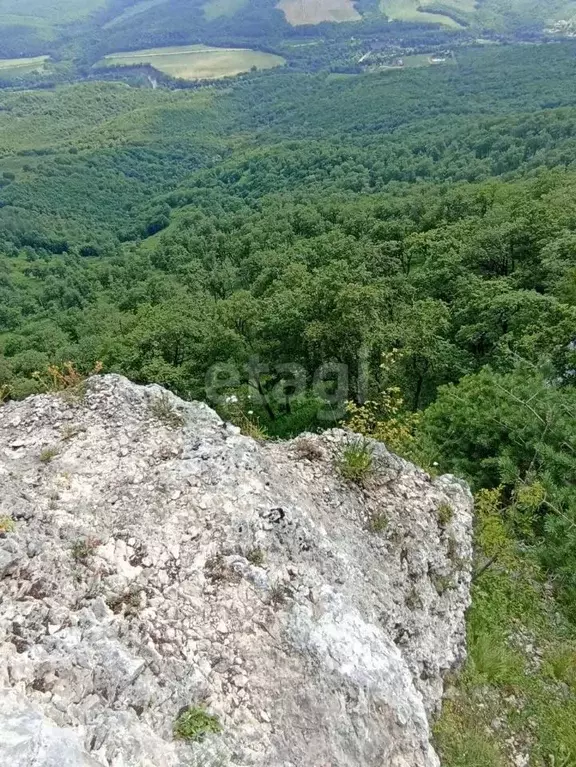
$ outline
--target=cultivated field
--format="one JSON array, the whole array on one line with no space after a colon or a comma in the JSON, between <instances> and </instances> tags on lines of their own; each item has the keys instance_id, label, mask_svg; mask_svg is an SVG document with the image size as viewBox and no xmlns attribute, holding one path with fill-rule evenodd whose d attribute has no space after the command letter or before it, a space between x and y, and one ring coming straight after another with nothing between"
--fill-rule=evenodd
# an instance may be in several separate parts
<instances>
[{"instance_id":1,"label":"cultivated field","mask_svg":"<svg viewBox=\"0 0 576 767\"><path fill-rule=\"evenodd\" d=\"M264 52L247 49L221 48L199 45L162 48L112 54L107 56L99 62L98 66L132 66L140 64L147 64L173 77L190 80L207 79L217 79L250 71L254 66L258 69L266 69L283 65L286 61L282 57Z\"/></svg>"},{"instance_id":2,"label":"cultivated field","mask_svg":"<svg viewBox=\"0 0 576 767\"><path fill-rule=\"evenodd\" d=\"M276 7L283 11L288 22L293 26L309 24L318 24L325 21L330 22L337 22L356 21L362 18L354 6L352 0L281 0Z\"/></svg>"},{"instance_id":3,"label":"cultivated field","mask_svg":"<svg viewBox=\"0 0 576 767\"><path fill-rule=\"evenodd\" d=\"M0 78L4 75L25 75L35 72L39 72L43 70L46 62L50 57L46 55L30 58L0 59Z\"/></svg>"}]
</instances>

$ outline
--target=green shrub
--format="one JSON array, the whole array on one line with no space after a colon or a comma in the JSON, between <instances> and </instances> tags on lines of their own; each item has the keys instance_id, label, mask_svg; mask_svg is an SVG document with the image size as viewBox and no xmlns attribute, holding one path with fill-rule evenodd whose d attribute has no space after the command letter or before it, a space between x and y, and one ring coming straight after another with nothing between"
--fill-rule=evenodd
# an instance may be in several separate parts
<instances>
[{"instance_id":1,"label":"green shrub","mask_svg":"<svg viewBox=\"0 0 576 767\"><path fill-rule=\"evenodd\" d=\"M80 562L86 562L100 544L100 540L92 538L86 538L82 539L78 539L73 543L71 552L74 560Z\"/></svg>"},{"instance_id":2,"label":"green shrub","mask_svg":"<svg viewBox=\"0 0 576 767\"><path fill-rule=\"evenodd\" d=\"M358 439L347 444L342 450L338 460L338 468L342 476L347 480L357 483L363 482L373 471L373 449L369 441L365 439Z\"/></svg>"},{"instance_id":3,"label":"green shrub","mask_svg":"<svg viewBox=\"0 0 576 767\"><path fill-rule=\"evenodd\" d=\"M437 513L438 517L438 521L441 527L445 527L452 521L454 514L452 507L448 504L444 503L439 506Z\"/></svg>"},{"instance_id":4,"label":"green shrub","mask_svg":"<svg viewBox=\"0 0 576 767\"><path fill-rule=\"evenodd\" d=\"M49 446L43 449L40 454L39 458L40 462L45 463L50 463L55 457L59 455L60 451L60 447L56 446Z\"/></svg>"},{"instance_id":5,"label":"green shrub","mask_svg":"<svg viewBox=\"0 0 576 767\"><path fill-rule=\"evenodd\" d=\"M258 566L263 566L265 559L264 551L259 547L254 547L247 552L246 557L249 562L253 565Z\"/></svg>"},{"instance_id":6,"label":"green shrub","mask_svg":"<svg viewBox=\"0 0 576 767\"><path fill-rule=\"evenodd\" d=\"M387 529L389 522L387 515L383 512L374 512L370 517L368 521L368 529L373 533L377 534L382 533Z\"/></svg>"},{"instance_id":7,"label":"green shrub","mask_svg":"<svg viewBox=\"0 0 576 767\"><path fill-rule=\"evenodd\" d=\"M203 707L197 706L191 706L179 714L173 729L174 737L181 740L196 742L202 741L207 734L212 733L216 734L221 732L222 728L218 718L208 713Z\"/></svg>"},{"instance_id":8,"label":"green shrub","mask_svg":"<svg viewBox=\"0 0 576 767\"><path fill-rule=\"evenodd\" d=\"M4 534L13 532L15 529L15 524L14 520L10 517L5 515L0 515L0 535L4 535Z\"/></svg>"}]
</instances>

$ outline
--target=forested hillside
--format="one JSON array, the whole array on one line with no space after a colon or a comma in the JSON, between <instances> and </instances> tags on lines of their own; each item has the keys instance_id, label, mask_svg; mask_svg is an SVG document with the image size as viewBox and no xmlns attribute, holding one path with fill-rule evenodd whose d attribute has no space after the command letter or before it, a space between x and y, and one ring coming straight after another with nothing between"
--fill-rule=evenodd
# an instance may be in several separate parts
<instances>
[{"instance_id":1,"label":"forested hillside","mask_svg":"<svg viewBox=\"0 0 576 767\"><path fill-rule=\"evenodd\" d=\"M288 41L340 41L349 44L352 37L372 37L376 31L380 41L420 36L425 29L431 37L435 30L453 37L462 34L530 38L548 32L553 35L573 30L576 5L574 0L486 0L480 3L463 0L355 0L317 0L298 4L273 0L119 0L0 0L0 58L52 54L59 60L72 58L93 63L106 52L201 42L262 47L278 46Z\"/></svg>"},{"instance_id":2,"label":"forested hillside","mask_svg":"<svg viewBox=\"0 0 576 767\"><path fill-rule=\"evenodd\" d=\"M355 403L355 425L435 470L465 476L480 493L478 583L470 637L472 660L438 729L439 746L449 767L510 765L511 754L528 754L531 765L575 765L576 654L572 624L576 611L576 391L576 47L570 44L461 50L454 67L348 76L281 71L246 76L221 87L189 91L149 90L96 81L39 92L3 93L0 114L0 399L19 398L46 388L49 366L122 372L138 382L159 382L187 398L206 398L255 433L284 436L331 425L344 419L346 399ZM325 383L344 366L348 379Z\"/></svg>"}]
</instances>

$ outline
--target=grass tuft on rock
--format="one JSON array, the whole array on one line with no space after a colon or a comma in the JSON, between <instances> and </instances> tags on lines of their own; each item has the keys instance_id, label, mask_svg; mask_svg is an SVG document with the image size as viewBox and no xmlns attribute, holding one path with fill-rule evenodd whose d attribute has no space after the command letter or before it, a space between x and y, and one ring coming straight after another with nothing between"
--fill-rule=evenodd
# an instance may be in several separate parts
<instances>
[{"instance_id":1,"label":"grass tuft on rock","mask_svg":"<svg viewBox=\"0 0 576 767\"><path fill-rule=\"evenodd\" d=\"M174 725L173 732L176 739L194 742L199 742L203 740L207 734L213 733L217 734L222 731L222 727L218 718L214 715L210 714L202 706L190 706L179 714Z\"/></svg>"},{"instance_id":2,"label":"grass tuft on rock","mask_svg":"<svg viewBox=\"0 0 576 767\"><path fill-rule=\"evenodd\" d=\"M373 471L373 450L369 441L361 438L348 443L342 450L338 459L337 465L341 475L347 480L359 484L366 480Z\"/></svg>"}]
</instances>

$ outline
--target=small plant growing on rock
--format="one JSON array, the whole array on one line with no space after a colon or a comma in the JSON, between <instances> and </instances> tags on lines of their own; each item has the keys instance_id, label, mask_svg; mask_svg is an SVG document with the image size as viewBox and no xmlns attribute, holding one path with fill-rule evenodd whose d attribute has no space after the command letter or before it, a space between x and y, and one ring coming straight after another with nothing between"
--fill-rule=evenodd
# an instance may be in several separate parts
<instances>
[{"instance_id":1,"label":"small plant growing on rock","mask_svg":"<svg viewBox=\"0 0 576 767\"><path fill-rule=\"evenodd\" d=\"M288 598L291 594L289 587L282 583L276 583L270 589L268 598L271 605L276 609L285 604Z\"/></svg>"},{"instance_id":2,"label":"small plant growing on rock","mask_svg":"<svg viewBox=\"0 0 576 767\"><path fill-rule=\"evenodd\" d=\"M100 545L100 540L93 538L87 538L85 539L77 539L72 546L72 556L75 561L85 563L93 553L96 548Z\"/></svg>"},{"instance_id":3,"label":"small plant growing on rock","mask_svg":"<svg viewBox=\"0 0 576 767\"><path fill-rule=\"evenodd\" d=\"M0 515L0 536L4 536L8 533L14 532L15 528L15 524L14 520L10 517L5 515Z\"/></svg>"},{"instance_id":4,"label":"small plant growing on rock","mask_svg":"<svg viewBox=\"0 0 576 767\"><path fill-rule=\"evenodd\" d=\"M207 559L204 566L206 578L213 583L238 583L241 579L241 575L227 564L223 554L219 553Z\"/></svg>"},{"instance_id":5,"label":"small plant growing on rock","mask_svg":"<svg viewBox=\"0 0 576 767\"><path fill-rule=\"evenodd\" d=\"M168 394L164 391L160 396L154 397L149 406L149 413L157 420L172 428L179 428L183 426L185 422L184 417L175 408Z\"/></svg>"},{"instance_id":6,"label":"small plant growing on rock","mask_svg":"<svg viewBox=\"0 0 576 767\"><path fill-rule=\"evenodd\" d=\"M264 551L259 547L254 547L247 552L246 558L252 565L261 567L264 563L265 559Z\"/></svg>"},{"instance_id":7,"label":"small plant growing on rock","mask_svg":"<svg viewBox=\"0 0 576 767\"><path fill-rule=\"evenodd\" d=\"M311 439L307 438L300 438L295 446L295 450L299 458L311 461L316 461L321 460L323 456L323 452L319 445Z\"/></svg>"},{"instance_id":8,"label":"small plant growing on rock","mask_svg":"<svg viewBox=\"0 0 576 767\"><path fill-rule=\"evenodd\" d=\"M455 569L460 570L464 568L467 564L467 560L460 556L458 543L456 539L453 535L450 535L448 542L447 551L447 557L451 562Z\"/></svg>"},{"instance_id":9,"label":"small plant growing on rock","mask_svg":"<svg viewBox=\"0 0 576 767\"><path fill-rule=\"evenodd\" d=\"M450 589L454 588L454 583L452 577L448 575L435 574L431 576L431 580L439 596L441 596Z\"/></svg>"},{"instance_id":10,"label":"small plant growing on rock","mask_svg":"<svg viewBox=\"0 0 576 767\"><path fill-rule=\"evenodd\" d=\"M72 439L77 436L83 431L85 431L85 428L79 425L71 424L66 424L62 429L61 434L61 438L64 442Z\"/></svg>"},{"instance_id":11,"label":"small plant growing on rock","mask_svg":"<svg viewBox=\"0 0 576 767\"><path fill-rule=\"evenodd\" d=\"M338 467L341 474L347 480L357 483L363 482L373 471L373 452L372 447L367 439L358 439L349 443L342 449L338 462Z\"/></svg>"},{"instance_id":12,"label":"small plant growing on rock","mask_svg":"<svg viewBox=\"0 0 576 767\"><path fill-rule=\"evenodd\" d=\"M174 738L194 742L199 742L203 740L207 734L212 733L217 734L222 731L222 727L218 718L214 715L210 714L202 706L190 706L180 713L173 727Z\"/></svg>"},{"instance_id":13,"label":"small plant growing on rock","mask_svg":"<svg viewBox=\"0 0 576 767\"><path fill-rule=\"evenodd\" d=\"M92 370L87 374L80 372L73 362L69 361L60 366L55 365L49 366L45 372L38 372L33 375L40 385L42 390L57 393L62 393L67 399L74 400L79 400L83 399L86 393L86 378L90 375L94 375L98 374L102 371L103 365L101 362L97 362Z\"/></svg>"},{"instance_id":14,"label":"small plant growing on rock","mask_svg":"<svg viewBox=\"0 0 576 767\"><path fill-rule=\"evenodd\" d=\"M438 517L438 521L441 527L446 527L452 520L454 516L454 512L452 508L449 504L444 503L439 506L437 513Z\"/></svg>"},{"instance_id":15,"label":"small plant growing on rock","mask_svg":"<svg viewBox=\"0 0 576 767\"><path fill-rule=\"evenodd\" d=\"M383 512L375 512L369 517L368 522L368 527L369 531L375 534L381 534L387 529L389 522L387 515Z\"/></svg>"},{"instance_id":16,"label":"small plant growing on rock","mask_svg":"<svg viewBox=\"0 0 576 767\"><path fill-rule=\"evenodd\" d=\"M50 463L55 457L59 455L60 451L59 447L55 445L45 447L41 452L39 458L40 462L45 463Z\"/></svg>"},{"instance_id":17,"label":"small plant growing on rock","mask_svg":"<svg viewBox=\"0 0 576 767\"><path fill-rule=\"evenodd\" d=\"M423 605L422 599L420 595L414 586L413 586L408 594L405 599L405 603L408 608L412 610L422 609Z\"/></svg>"},{"instance_id":18,"label":"small plant growing on rock","mask_svg":"<svg viewBox=\"0 0 576 767\"><path fill-rule=\"evenodd\" d=\"M107 599L106 602L109 608L116 614L122 614L126 617L136 616L142 607L142 588L137 586L132 586L127 591L122 594L116 595Z\"/></svg>"}]
</instances>

